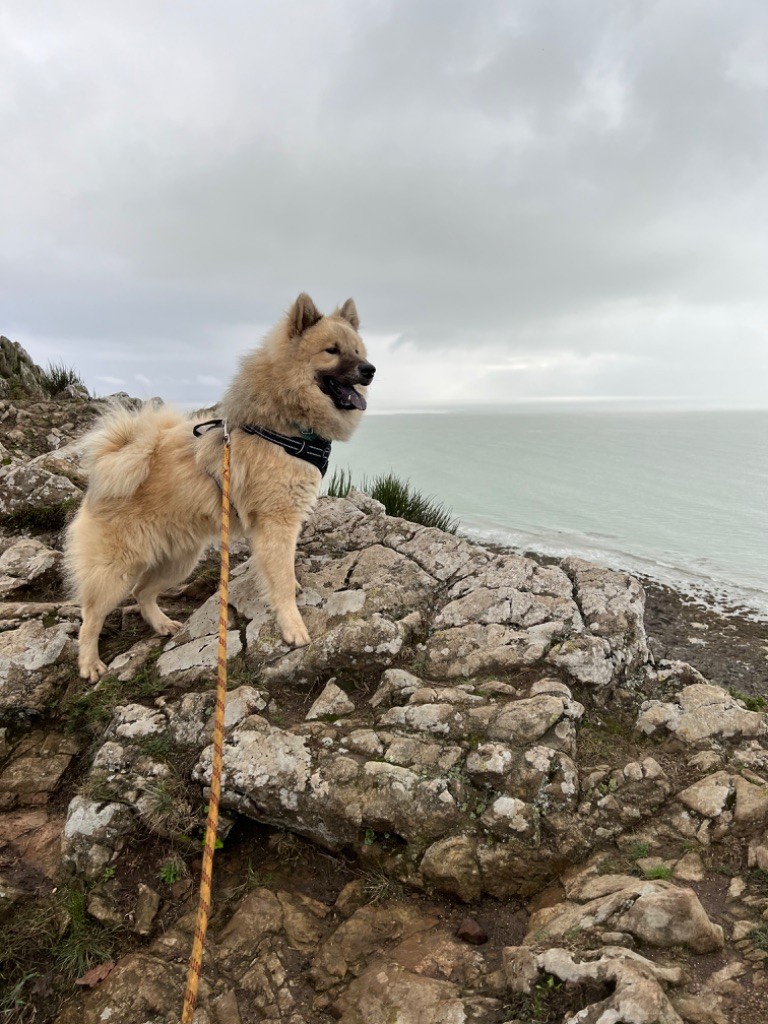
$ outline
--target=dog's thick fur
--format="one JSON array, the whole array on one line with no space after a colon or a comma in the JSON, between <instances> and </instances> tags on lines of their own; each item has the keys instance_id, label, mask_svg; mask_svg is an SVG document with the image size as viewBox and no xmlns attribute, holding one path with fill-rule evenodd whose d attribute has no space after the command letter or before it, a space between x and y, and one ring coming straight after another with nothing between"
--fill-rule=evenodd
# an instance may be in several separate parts
<instances>
[{"instance_id":1,"label":"dog's thick fur","mask_svg":"<svg viewBox=\"0 0 768 1024\"><path fill-rule=\"evenodd\" d=\"M219 485L223 432L217 428L196 439L192 431L194 421L170 409L146 407L136 414L119 407L110 411L84 442L90 487L67 533L66 565L83 613L78 664L81 676L94 682L106 671L97 646L105 617L132 592L144 619L161 635L173 634L181 627L158 608L157 595L189 575L206 546L219 536L221 495ZM351 298L331 316L321 316L309 296L302 294L257 350L245 358L220 407L231 431L232 528L250 538L253 556L285 642L296 647L311 642L296 603L295 552L299 531L316 499L322 476L317 468L288 454L283 448L236 428L251 423L291 436L308 429L329 440L349 440L366 405L363 396L374 372L360 336L357 311Z\"/></svg>"}]
</instances>

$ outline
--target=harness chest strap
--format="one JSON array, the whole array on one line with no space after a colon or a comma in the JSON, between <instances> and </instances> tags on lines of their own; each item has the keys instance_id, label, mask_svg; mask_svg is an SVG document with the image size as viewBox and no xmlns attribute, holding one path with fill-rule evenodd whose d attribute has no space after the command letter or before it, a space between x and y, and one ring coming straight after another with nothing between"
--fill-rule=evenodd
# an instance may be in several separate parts
<instances>
[{"instance_id":1,"label":"harness chest strap","mask_svg":"<svg viewBox=\"0 0 768 1024\"><path fill-rule=\"evenodd\" d=\"M327 472L331 451L331 442L314 434L307 437L288 436L256 425L246 424L238 428L248 434L259 437L281 447L290 455L309 463L319 470L323 477ZM215 429L224 425L224 421L219 419L202 422L194 426L193 432L196 437L200 437L204 431L203 428Z\"/></svg>"}]
</instances>

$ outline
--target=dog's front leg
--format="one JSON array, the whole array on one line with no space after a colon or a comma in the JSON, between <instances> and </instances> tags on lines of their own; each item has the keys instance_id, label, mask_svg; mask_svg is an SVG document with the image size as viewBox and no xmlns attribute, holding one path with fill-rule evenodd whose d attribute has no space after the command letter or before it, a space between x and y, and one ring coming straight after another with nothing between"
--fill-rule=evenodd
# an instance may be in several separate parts
<instances>
[{"instance_id":1,"label":"dog's front leg","mask_svg":"<svg viewBox=\"0 0 768 1024\"><path fill-rule=\"evenodd\" d=\"M266 586L267 597L275 613L283 639L289 646L300 647L310 643L310 637L296 604L297 586L295 571L296 544L301 525L299 521L273 521L267 520L258 524L252 531L251 541L254 558Z\"/></svg>"}]
</instances>

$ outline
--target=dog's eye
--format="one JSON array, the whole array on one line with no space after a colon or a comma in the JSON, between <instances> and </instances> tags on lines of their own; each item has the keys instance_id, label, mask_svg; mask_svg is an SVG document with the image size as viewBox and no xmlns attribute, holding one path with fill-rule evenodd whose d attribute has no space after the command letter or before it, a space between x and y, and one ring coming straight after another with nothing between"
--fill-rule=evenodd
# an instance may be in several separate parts
<instances>
[{"instance_id":1,"label":"dog's eye","mask_svg":"<svg viewBox=\"0 0 768 1024\"><path fill-rule=\"evenodd\" d=\"M338 346L334 346L325 349L325 352L332 355L338 355L340 351Z\"/></svg>"}]
</instances>

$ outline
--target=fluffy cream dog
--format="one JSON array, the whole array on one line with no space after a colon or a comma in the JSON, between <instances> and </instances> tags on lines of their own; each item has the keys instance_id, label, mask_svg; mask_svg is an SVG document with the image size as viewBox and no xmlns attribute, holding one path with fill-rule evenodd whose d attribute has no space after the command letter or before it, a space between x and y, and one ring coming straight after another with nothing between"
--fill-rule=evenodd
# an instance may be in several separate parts
<instances>
[{"instance_id":1,"label":"fluffy cream dog","mask_svg":"<svg viewBox=\"0 0 768 1024\"><path fill-rule=\"evenodd\" d=\"M321 315L308 295L302 294L257 350L245 357L223 400L221 410L231 433L232 532L249 537L253 557L286 644L304 646L311 641L296 603L295 552L300 529L315 502L322 477L317 461L332 440L348 440L366 407L365 392L375 373L358 332L360 320L351 298L330 316ZM90 487L67 533L66 564L84 616L79 639L80 676L95 682L106 670L97 645L105 617L132 592L144 619L161 635L171 635L181 627L158 608L158 595L190 574L206 546L218 537L221 500L219 480L224 429L214 426L198 437L193 434L195 422L174 411L147 407L135 414L119 407L108 413L85 442ZM308 437L303 456L292 455ZM269 433L271 440L254 433L251 428Z\"/></svg>"}]
</instances>

